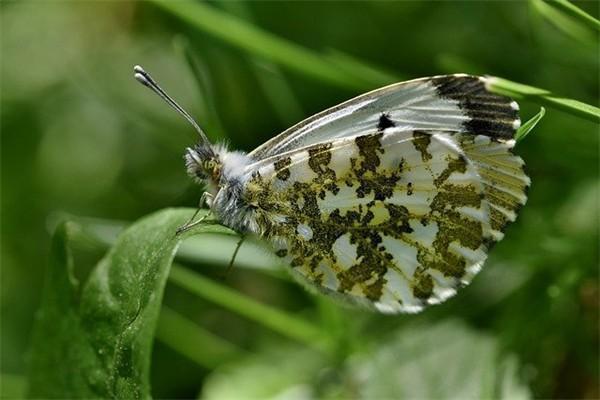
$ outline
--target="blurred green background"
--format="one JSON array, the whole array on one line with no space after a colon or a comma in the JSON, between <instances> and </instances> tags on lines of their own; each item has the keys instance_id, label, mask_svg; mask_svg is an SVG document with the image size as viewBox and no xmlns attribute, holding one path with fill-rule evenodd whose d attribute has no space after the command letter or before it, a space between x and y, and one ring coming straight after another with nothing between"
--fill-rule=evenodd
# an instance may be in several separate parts
<instances>
[{"instance_id":1,"label":"blurred green background","mask_svg":"<svg viewBox=\"0 0 600 400\"><path fill-rule=\"evenodd\" d=\"M299 120L360 93L392 81L455 72L496 75L598 106L599 92L598 32L542 1L520 2L173 2L167 7L150 2L3 1L0 5L2 15L1 70L2 243L1 254L1 372L3 397L18 396L25 384L32 327L40 299L52 231L60 219L81 218L110 243L119 228L155 210L176 206L194 207L203 189L190 182L183 167L182 151L195 140L194 132L181 118L132 78L132 65L141 64L196 118L213 139L227 140L235 148L248 151ZM598 233L598 124L548 107L544 120L516 149L526 161L532 182L528 203L471 286L446 303L418 315L384 316L341 307L308 293L271 265L253 244L243 245L241 260L225 281L220 279L235 241L214 238L190 247L178 262L237 292L314 323L336 340L331 352L324 354L170 283L166 289L163 314L152 358L152 388L154 397L256 398L403 398L490 397L599 398ZM540 109L534 102L520 101L524 122ZM206 349L214 339L209 332L225 340L222 352ZM598 2L574 3L597 18ZM81 248L96 260L104 250Z\"/></svg>"}]
</instances>

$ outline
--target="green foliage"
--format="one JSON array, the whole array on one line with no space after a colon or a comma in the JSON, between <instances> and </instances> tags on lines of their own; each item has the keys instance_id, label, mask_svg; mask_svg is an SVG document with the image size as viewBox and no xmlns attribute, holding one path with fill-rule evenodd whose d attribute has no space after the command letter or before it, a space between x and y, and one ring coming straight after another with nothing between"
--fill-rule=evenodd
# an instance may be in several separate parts
<instances>
[{"instance_id":1,"label":"green foliage","mask_svg":"<svg viewBox=\"0 0 600 400\"><path fill-rule=\"evenodd\" d=\"M74 398L87 397L116 398L146 398L150 396L149 374L151 353L154 331L171 262L178 245L185 235L175 236L174 231L191 216L190 210L165 210L146 217L123 232L108 254L103 258L82 282L78 277L70 247L70 237L77 234L79 228L76 224L67 222L59 225L52 242L51 255L41 309L38 313L32 347L31 369L29 379L29 396L36 398ZM209 231L229 233L231 231L216 225L202 225L195 232Z\"/></svg>"},{"instance_id":2,"label":"green foliage","mask_svg":"<svg viewBox=\"0 0 600 400\"><path fill-rule=\"evenodd\" d=\"M243 355L244 351L237 347L233 344L224 340L220 337L202 328L188 319L168 307L164 306L161 311L156 334L156 338L192 361L206 368L215 368L220 365ZM203 343L201 347L196 344Z\"/></svg>"},{"instance_id":3,"label":"green foliage","mask_svg":"<svg viewBox=\"0 0 600 400\"><path fill-rule=\"evenodd\" d=\"M156 4L190 23L196 28L201 29L245 50L252 54L256 54L313 77L323 79L332 84L350 88L365 89L379 86L399 80L398 76L391 75L365 63L347 56L340 52L333 52L328 55L321 55L274 36L208 5L199 3L171 2L163 0L152 0ZM580 116L596 122L600 122L600 108L571 99L556 96L545 90L499 78L490 78L489 89L497 93L520 99L524 98ZM559 12L552 9L559 16L549 19L562 18L567 19L558 26L569 26L570 20ZM576 36L585 35L578 32L579 26L573 21L574 27L566 28ZM544 10L549 6L541 0L532 0Z\"/></svg>"},{"instance_id":4,"label":"green foliage","mask_svg":"<svg viewBox=\"0 0 600 400\"><path fill-rule=\"evenodd\" d=\"M593 45L595 39L594 36L600 27L600 22L571 3L566 0L553 0L549 2L545 2L541 0L530 0L533 9L557 28L572 38L580 42Z\"/></svg>"},{"instance_id":5,"label":"green foliage","mask_svg":"<svg viewBox=\"0 0 600 400\"><path fill-rule=\"evenodd\" d=\"M155 0L151 2L6 2L2 3L1 111L1 336L1 397L22 397L28 369L32 396L179 398L232 396L243 390L262 396L315 397L481 397L598 398L598 114L598 10L594 2L543 1L515 2L211 2ZM145 66L181 105L195 115L212 139L229 141L232 148L249 150L305 117L368 90L394 81L455 72L493 76L492 89L518 98L523 122L516 151L523 157L532 180L528 203L473 283L450 301L418 315L389 317L341 307L320 296L308 295L255 242L245 241L230 274L222 279L239 236L217 225L203 226L179 245L171 277L165 277L178 240L172 230L185 221L191 210L164 211L135 223L142 216L170 206L194 207L202 191L185 175L180 155L194 140L190 127L130 77L133 64Z\"/></svg>"},{"instance_id":6,"label":"green foliage","mask_svg":"<svg viewBox=\"0 0 600 400\"><path fill-rule=\"evenodd\" d=\"M154 0L155 4L215 36L245 50L299 71L312 77L317 78L342 87L356 89L366 89L374 85L378 86L398 80L394 77L365 66L357 61L350 63L343 59L339 63L340 57L333 56L328 60L322 56L291 42L275 36L257 28L241 20L224 13L209 5L197 2L173 2L161 0Z\"/></svg>"},{"instance_id":7,"label":"green foliage","mask_svg":"<svg viewBox=\"0 0 600 400\"><path fill-rule=\"evenodd\" d=\"M571 99L559 97L546 90L514 82L505 79L494 77L488 78L488 88L493 92L518 99L523 99L530 100L534 102L561 110L597 123L600 122L600 108Z\"/></svg>"},{"instance_id":8,"label":"green foliage","mask_svg":"<svg viewBox=\"0 0 600 400\"><path fill-rule=\"evenodd\" d=\"M600 21L572 3L567 0L552 0L550 4L559 9L566 14L567 14L576 19L581 23L587 25L588 27L597 31L600 31Z\"/></svg>"},{"instance_id":9,"label":"green foliage","mask_svg":"<svg viewBox=\"0 0 600 400\"><path fill-rule=\"evenodd\" d=\"M270 347L258 357L250 357L231 364L224 370L211 376L205 386L202 394L205 399L251 398L260 399L272 399L281 397L359 399L396 398L459 398L528 399L530 395L517 376L515 359L499 357L499 345L492 337L478 333L453 319L435 324L415 324L392 334L370 351L352 355L340 366L334 366L318 353L307 351L301 347Z\"/></svg>"},{"instance_id":10,"label":"green foliage","mask_svg":"<svg viewBox=\"0 0 600 400\"><path fill-rule=\"evenodd\" d=\"M25 377L18 375L6 374L2 374L0 377L0 398L6 399L25 398L26 382Z\"/></svg>"},{"instance_id":11,"label":"green foliage","mask_svg":"<svg viewBox=\"0 0 600 400\"><path fill-rule=\"evenodd\" d=\"M544 116L545 114L545 108L541 107L539 112L533 117L526 122L520 127L515 135L515 140L518 142L524 139L535 127Z\"/></svg>"},{"instance_id":12,"label":"green foliage","mask_svg":"<svg viewBox=\"0 0 600 400\"><path fill-rule=\"evenodd\" d=\"M217 284L193 272L174 265L170 278L177 285L191 291L198 296L209 300L235 312L240 315L258 321L263 325L291 338L302 342L309 346L313 346L320 349L327 349L327 334L308 322L278 310L262 304L222 285Z\"/></svg>"}]
</instances>

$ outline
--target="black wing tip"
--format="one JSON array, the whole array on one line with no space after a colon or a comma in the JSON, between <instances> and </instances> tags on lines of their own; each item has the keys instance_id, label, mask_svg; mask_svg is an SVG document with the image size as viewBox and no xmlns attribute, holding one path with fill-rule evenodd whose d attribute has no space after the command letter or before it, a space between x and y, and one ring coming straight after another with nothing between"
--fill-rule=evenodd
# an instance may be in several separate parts
<instances>
[{"instance_id":1,"label":"black wing tip","mask_svg":"<svg viewBox=\"0 0 600 400\"><path fill-rule=\"evenodd\" d=\"M466 131L491 137L497 139L508 140L513 138L521 123L518 113L519 107L515 101L508 97L492 93L487 90L485 78L464 74L455 74L433 77L431 81L440 97L457 101L459 106L470 119L463 124Z\"/></svg>"}]
</instances>

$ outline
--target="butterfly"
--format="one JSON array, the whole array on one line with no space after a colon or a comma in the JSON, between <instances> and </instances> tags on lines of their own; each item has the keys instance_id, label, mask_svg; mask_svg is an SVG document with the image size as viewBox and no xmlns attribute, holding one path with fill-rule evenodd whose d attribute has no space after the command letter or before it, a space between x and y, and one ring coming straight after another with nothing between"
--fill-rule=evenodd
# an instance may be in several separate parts
<instances>
[{"instance_id":1,"label":"butterfly","mask_svg":"<svg viewBox=\"0 0 600 400\"><path fill-rule=\"evenodd\" d=\"M384 313L417 312L429 305L444 301L470 282L479 271L493 245L503 238L507 226L526 202L530 179L525 173L523 160L513 152L515 134L520 125L518 104L511 99L486 90L486 78L463 74L436 76L393 84L364 94L326 110L298 123L247 154L210 143L200 126L140 67L135 66L135 78L158 94L189 121L200 134L199 144L186 150L185 161L188 175L208 188L201 200L221 223L243 234L253 234L269 242L274 252L288 264L294 276L309 287L350 304L366 306Z\"/></svg>"}]
</instances>

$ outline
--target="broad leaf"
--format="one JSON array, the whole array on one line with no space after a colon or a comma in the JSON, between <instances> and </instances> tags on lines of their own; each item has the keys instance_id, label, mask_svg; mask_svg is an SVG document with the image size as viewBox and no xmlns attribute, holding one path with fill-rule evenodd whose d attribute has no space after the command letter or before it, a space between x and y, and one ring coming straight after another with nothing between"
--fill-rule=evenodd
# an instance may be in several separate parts
<instances>
[{"instance_id":1,"label":"broad leaf","mask_svg":"<svg viewBox=\"0 0 600 400\"><path fill-rule=\"evenodd\" d=\"M202 399L277 399L286 398L309 399L313 398L368 399L460 399L470 398L501 399L530 399L529 391L518 376L517 360L513 356L502 357L496 339L472 329L457 321L450 320L433 324L424 323L401 327L386 340L380 343L365 336L361 338L369 350L350 354L342 362L332 362L317 352L310 352L306 348L271 345L258 356L253 356L230 364L213 373L206 379L201 395Z\"/></svg>"},{"instance_id":2,"label":"broad leaf","mask_svg":"<svg viewBox=\"0 0 600 400\"><path fill-rule=\"evenodd\" d=\"M163 292L173 257L180 242L191 234L203 232L233 234L230 230L217 225L205 224L181 236L175 236L176 228L186 222L194 211L190 209L170 209L158 212L140 220L122 233L114 247L94 268L84 283L78 281L69 241L81 231L77 224L67 222L59 226L53 239L42 305L37 317L32 346L29 380L29 396L37 398L150 398L149 370L153 336L157 321Z\"/></svg>"},{"instance_id":3,"label":"broad leaf","mask_svg":"<svg viewBox=\"0 0 600 400\"><path fill-rule=\"evenodd\" d=\"M501 358L499 346L495 338L472 329L457 320L448 320L434 324L419 324L400 330L386 344L374 348L372 352L352 360L350 369L358 384L360 398L454 399L526 399L530 397L528 389L521 383L516 370L516 360L512 357Z\"/></svg>"}]
</instances>

